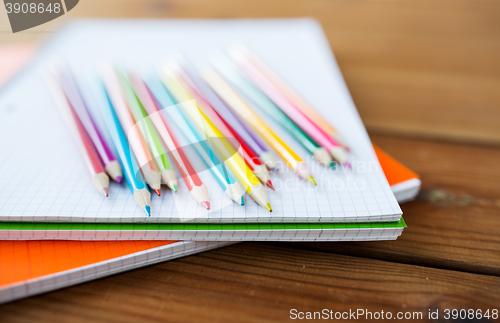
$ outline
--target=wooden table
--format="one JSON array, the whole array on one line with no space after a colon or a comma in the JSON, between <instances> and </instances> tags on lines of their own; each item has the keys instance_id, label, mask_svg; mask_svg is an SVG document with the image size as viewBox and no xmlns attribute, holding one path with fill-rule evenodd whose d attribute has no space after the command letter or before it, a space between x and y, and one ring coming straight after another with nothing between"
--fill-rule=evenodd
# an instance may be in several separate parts
<instances>
[{"instance_id":1,"label":"wooden table","mask_svg":"<svg viewBox=\"0 0 500 323\"><path fill-rule=\"evenodd\" d=\"M353 310L422 312L425 322L429 309L485 309L500 308L500 1L454 0L382 1L346 0L240 1L220 0L213 2L198 0L143 1L137 0L84 0L65 19L77 16L233 18L240 17L281 17L314 16L323 24L357 106L374 142L422 176L423 189L416 201L401 205L408 227L397 241L352 243L243 243L221 249L160 264L0 306L0 321L57 321L86 322L91 320L124 321L262 321L289 320L291 308L301 311L320 311L325 308L335 311ZM47 24L22 35L0 34L0 43L34 38L55 28L53 24ZM0 28L7 29L5 21L0 21Z\"/></svg>"}]
</instances>

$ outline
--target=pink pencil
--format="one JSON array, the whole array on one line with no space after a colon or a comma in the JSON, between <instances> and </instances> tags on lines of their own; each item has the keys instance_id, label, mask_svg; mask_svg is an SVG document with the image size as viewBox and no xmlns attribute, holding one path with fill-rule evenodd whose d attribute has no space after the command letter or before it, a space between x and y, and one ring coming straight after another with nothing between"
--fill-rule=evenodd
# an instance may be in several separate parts
<instances>
[{"instance_id":1,"label":"pink pencil","mask_svg":"<svg viewBox=\"0 0 500 323\"><path fill-rule=\"evenodd\" d=\"M283 93L258 70L242 55L236 52L232 52L231 56L238 65L254 83L263 92L293 121L331 154L336 160L343 164L348 163L346 152L340 144L328 135L315 124L292 103L291 103Z\"/></svg>"},{"instance_id":2,"label":"pink pencil","mask_svg":"<svg viewBox=\"0 0 500 323\"><path fill-rule=\"evenodd\" d=\"M116 159L107 144L103 139L102 135L93 120L88 110L87 104L83 99L79 88L70 72L59 71L58 76L62 87L65 94L68 98L74 110L77 114L80 120L93 143L104 165L105 169L109 176L117 182L121 183L123 178L123 174L120 163Z\"/></svg>"}]
</instances>

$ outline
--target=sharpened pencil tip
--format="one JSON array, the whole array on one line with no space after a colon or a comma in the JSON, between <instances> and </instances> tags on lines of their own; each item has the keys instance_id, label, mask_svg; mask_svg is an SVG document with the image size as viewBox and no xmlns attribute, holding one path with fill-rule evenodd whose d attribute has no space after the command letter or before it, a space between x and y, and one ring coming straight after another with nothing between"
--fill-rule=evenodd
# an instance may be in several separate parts
<instances>
[{"instance_id":1,"label":"sharpened pencil tip","mask_svg":"<svg viewBox=\"0 0 500 323\"><path fill-rule=\"evenodd\" d=\"M336 165L334 161L332 161L330 162L330 166L332 169L336 169Z\"/></svg>"},{"instance_id":2,"label":"sharpened pencil tip","mask_svg":"<svg viewBox=\"0 0 500 323\"><path fill-rule=\"evenodd\" d=\"M148 216L149 218L151 215L150 206L145 206L145 209L144 209L146 213Z\"/></svg>"},{"instance_id":3,"label":"sharpened pencil tip","mask_svg":"<svg viewBox=\"0 0 500 323\"><path fill-rule=\"evenodd\" d=\"M173 184L172 187L172 191L177 192L178 190L177 189L177 185Z\"/></svg>"},{"instance_id":4,"label":"sharpened pencil tip","mask_svg":"<svg viewBox=\"0 0 500 323\"><path fill-rule=\"evenodd\" d=\"M119 183L121 183L123 179L122 178L121 176L117 176L116 178L116 182Z\"/></svg>"},{"instance_id":5,"label":"sharpened pencil tip","mask_svg":"<svg viewBox=\"0 0 500 323\"><path fill-rule=\"evenodd\" d=\"M207 209L208 210L210 210L210 203L207 201L203 201L202 203L201 201L201 205Z\"/></svg>"},{"instance_id":6,"label":"sharpened pencil tip","mask_svg":"<svg viewBox=\"0 0 500 323\"><path fill-rule=\"evenodd\" d=\"M108 188L103 188L103 193L105 197L108 197L109 196L108 191L109 193Z\"/></svg>"},{"instance_id":7,"label":"sharpened pencil tip","mask_svg":"<svg viewBox=\"0 0 500 323\"><path fill-rule=\"evenodd\" d=\"M348 168L352 170L352 164L351 166L350 162L347 161L345 164Z\"/></svg>"},{"instance_id":8,"label":"sharpened pencil tip","mask_svg":"<svg viewBox=\"0 0 500 323\"><path fill-rule=\"evenodd\" d=\"M161 190L159 189L155 189L154 192L159 196L161 196Z\"/></svg>"},{"instance_id":9,"label":"sharpened pencil tip","mask_svg":"<svg viewBox=\"0 0 500 323\"><path fill-rule=\"evenodd\" d=\"M317 185L316 181L315 180L312 175L308 177L307 180L315 185Z\"/></svg>"},{"instance_id":10,"label":"sharpened pencil tip","mask_svg":"<svg viewBox=\"0 0 500 323\"><path fill-rule=\"evenodd\" d=\"M242 196L241 198L241 206L244 206L245 204L244 198Z\"/></svg>"},{"instance_id":11,"label":"sharpened pencil tip","mask_svg":"<svg viewBox=\"0 0 500 323\"><path fill-rule=\"evenodd\" d=\"M274 192L275 190L275 189L271 181L272 180L268 180L266 183L266 185L272 189Z\"/></svg>"},{"instance_id":12,"label":"sharpened pencil tip","mask_svg":"<svg viewBox=\"0 0 500 323\"><path fill-rule=\"evenodd\" d=\"M272 212L272 208L270 204L271 203L267 203L265 207L267 208L265 209L267 209L271 212Z\"/></svg>"}]
</instances>

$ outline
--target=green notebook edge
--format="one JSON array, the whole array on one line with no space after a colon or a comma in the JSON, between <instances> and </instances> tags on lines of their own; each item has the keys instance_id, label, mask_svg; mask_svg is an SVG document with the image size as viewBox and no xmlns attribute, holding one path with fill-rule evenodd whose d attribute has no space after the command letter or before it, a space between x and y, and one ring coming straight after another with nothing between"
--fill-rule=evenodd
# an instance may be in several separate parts
<instances>
[{"instance_id":1,"label":"green notebook edge","mask_svg":"<svg viewBox=\"0 0 500 323\"><path fill-rule=\"evenodd\" d=\"M406 228L407 226L402 217L399 222L356 223L273 223L251 224L245 223L239 224L208 224L186 223L63 223L49 222L43 223L21 222L0 222L0 231L12 230L29 231L49 231L62 230L95 231L99 230L116 231L131 231L135 230L152 231L227 231L280 230L313 230L358 229L379 229Z\"/></svg>"}]
</instances>

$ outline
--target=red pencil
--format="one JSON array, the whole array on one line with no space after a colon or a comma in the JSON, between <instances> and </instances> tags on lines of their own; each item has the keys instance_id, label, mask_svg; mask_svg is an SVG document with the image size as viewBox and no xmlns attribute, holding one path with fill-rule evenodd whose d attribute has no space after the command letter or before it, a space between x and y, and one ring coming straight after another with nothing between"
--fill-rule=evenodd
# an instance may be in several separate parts
<instances>
[{"instance_id":1,"label":"red pencil","mask_svg":"<svg viewBox=\"0 0 500 323\"><path fill-rule=\"evenodd\" d=\"M91 176L93 186L100 192L107 197L108 196L109 182L109 178L105 171L104 167L90 137L86 131L76 112L74 110L69 100L64 93L60 84L55 76L54 72L47 71L45 74L46 83L52 94L58 108L74 138L76 144L82 155L84 161Z\"/></svg>"}]
</instances>

